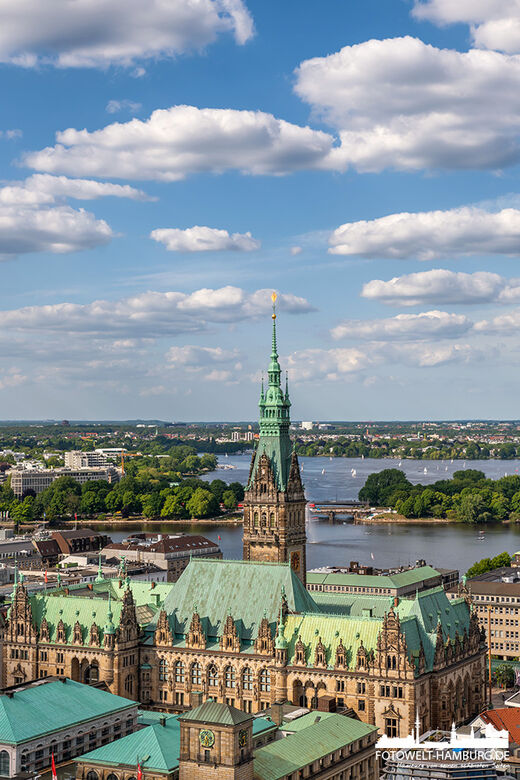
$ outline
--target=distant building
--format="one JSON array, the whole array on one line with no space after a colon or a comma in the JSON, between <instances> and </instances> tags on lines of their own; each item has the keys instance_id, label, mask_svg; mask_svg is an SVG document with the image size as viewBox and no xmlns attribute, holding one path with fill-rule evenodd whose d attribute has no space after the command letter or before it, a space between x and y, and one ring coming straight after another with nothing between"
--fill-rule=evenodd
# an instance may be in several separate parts
<instances>
[{"instance_id":1,"label":"distant building","mask_svg":"<svg viewBox=\"0 0 520 780\"><path fill-rule=\"evenodd\" d=\"M54 531L51 536L57 543L62 555L69 555L80 552L84 552L99 551L111 543L110 537L106 534L97 532L87 528Z\"/></svg>"},{"instance_id":2,"label":"distant building","mask_svg":"<svg viewBox=\"0 0 520 780\"><path fill-rule=\"evenodd\" d=\"M11 477L11 486L15 496L19 498L32 493L37 495L47 488L59 477L68 476L81 484L94 480L106 481L112 483L119 480L119 471L111 466L101 468L93 467L76 469L68 468L45 469L40 470L34 469L14 469L9 472Z\"/></svg>"},{"instance_id":3,"label":"distant building","mask_svg":"<svg viewBox=\"0 0 520 780\"><path fill-rule=\"evenodd\" d=\"M192 557L214 558L221 559L223 555L218 544L200 535L183 535L137 534L122 542L108 544L103 551L106 558L115 557L120 559L124 556L127 561L147 562L167 571L169 582L175 582L186 567Z\"/></svg>"},{"instance_id":4,"label":"distant building","mask_svg":"<svg viewBox=\"0 0 520 780\"><path fill-rule=\"evenodd\" d=\"M137 724L137 703L99 689L63 678L53 677L16 685L4 690L0 695L0 776L12 778L21 775L31 776L50 768L53 754L56 765L68 761L89 749L93 749L134 731Z\"/></svg>"},{"instance_id":5,"label":"distant building","mask_svg":"<svg viewBox=\"0 0 520 780\"><path fill-rule=\"evenodd\" d=\"M311 421L302 421L301 424L301 429L304 430L312 430L314 426L314 423Z\"/></svg>"},{"instance_id":6,"label":"distant building","mask_svg":"<svg viewBox=\"0 0 520 780\"><path fill-rule=\"evenodd\" d=\"M64 453L64 466L72 469L79 469L93 467L105 467L108 463L108 456L104 453L98 450L94 450L86 452L78 451L72 451Z\"/></svg>"},{"instance_id":7,"label":"distant building","mask_svg":"<svg viewBox=\"0 0 520 780\"><path fill-rule=\"evenodd\" d=\"M353 573L329 573L307 572L307 589L315 593L352 593L370 595L382 595L402 597L414 596L417 592L421 592L442 585L442 575L436 570L429 566L423 566L388 576L359 574Z\"/></svg>"}]
</instances>

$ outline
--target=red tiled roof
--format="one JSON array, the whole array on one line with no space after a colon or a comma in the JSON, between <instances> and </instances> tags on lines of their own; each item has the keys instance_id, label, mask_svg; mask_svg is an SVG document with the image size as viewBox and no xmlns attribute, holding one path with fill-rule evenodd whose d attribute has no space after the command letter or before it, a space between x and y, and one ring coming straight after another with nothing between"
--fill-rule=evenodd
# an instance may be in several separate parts
<instances>
[{"instance_id":1,"label":"red tiled roof","mask_svg":"<svg viewBox=\"0 0 520 780\"><path fill-rule=\"evenodd\" d=\"M508 730L510 741L520 745L520 708L514 707L505 707L492 710L487 710L480 714L485 723L491 723L496 729L503 730Z\"/></svg>"}]
</instances>

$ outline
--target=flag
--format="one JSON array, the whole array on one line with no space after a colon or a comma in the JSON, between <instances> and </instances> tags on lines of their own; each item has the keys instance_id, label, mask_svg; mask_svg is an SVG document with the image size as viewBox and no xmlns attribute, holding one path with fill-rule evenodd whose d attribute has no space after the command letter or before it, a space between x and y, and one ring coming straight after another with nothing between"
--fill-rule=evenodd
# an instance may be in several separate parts
<instances>
[{"instance_id":1,"label":"flag","mask_svg":"<svg viewBox=\"0 0 520 780\"><path fill-rule=\"evenodd\" d=\"M137 765L137 780L142 780L142 769L140 764L138 760Z\"/></svg>"},{"instance_id":2,"label":"flag","mask_svg":"<svg viewBox=\"0 0 520 780\"><path fill-rule=\"evenodd\" d=\"M48 581L47 571L46 569L44 575L44 581L46 585Z\"/></svg>"},{"instance_id":3,"label":"flag","mask_svg":"<svg viewBox=\"0 0 520 780\"><path fill-rule=\"evenodd\" d=\"M371 559L374 560L374 555L372 551L370 554L371 555Z\"/></svg>"},{"instance_id":4,"label":"flag","mask_svg":"<svg viewBox=\"0 0 520 780\"><path fill-rule=\"evenodd\" d=\"M76 514L75 512L74 517L77 522L77 513Z\"/></svg>"},{"instance_id":5,"label":"flag","mask_svg":"<svg viewBox=\"0 0 520 780\"><path fill-rule=\"evenodd\" d=\"M221 541L221 537L222 536L218 535L218 541Z\"/></svg>"},{"instance_id":6,"label":"flag","mask_svg":"<svg viewBox=\"0 0 520 780\"><path fill-rule=\"evenodd\" d=\"M51 768L52 780L57 780L56 766L55 765L54 753L52 753L51 764Z\"/></svg>"}]
</instances>

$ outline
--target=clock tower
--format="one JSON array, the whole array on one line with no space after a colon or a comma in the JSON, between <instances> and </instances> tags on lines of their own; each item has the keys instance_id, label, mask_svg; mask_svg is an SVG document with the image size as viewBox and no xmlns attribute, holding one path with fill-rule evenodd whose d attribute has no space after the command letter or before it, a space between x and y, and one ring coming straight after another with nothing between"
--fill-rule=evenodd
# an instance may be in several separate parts
<instances>
[{"instance_id":1,"label":"clock tower","mask_svg":"<svg viewBox=\"0 0 520 780\"><path fill-rule=\"evenodd\" d=\"M287 378L284 391L281 385L281 373L277 349L275 294L273 292L272 337L272 350L268 373L268 385L265 391L263 380L259 402L260 416L260 437L252 459L250 472L244 498L243 543L243 558L247 561L264 561L289 564L305 586L306 572L306 545L305 516L306 502L296 453L289 435L290 421L290 402Z\"/></svg>"},{"instance_id":2,"label":"clock tower","mask_svg":"<svg viewBox=\"0 0 520 780\"><path fill-rule=\"evenodd\" d=\"M214 780L254 780L253 768L252 730L253 716L231 706L209 699L204 703L178 718L180 726L180 745L179 780L206 780L210 777Z\"/></svg>"}]
</instances>

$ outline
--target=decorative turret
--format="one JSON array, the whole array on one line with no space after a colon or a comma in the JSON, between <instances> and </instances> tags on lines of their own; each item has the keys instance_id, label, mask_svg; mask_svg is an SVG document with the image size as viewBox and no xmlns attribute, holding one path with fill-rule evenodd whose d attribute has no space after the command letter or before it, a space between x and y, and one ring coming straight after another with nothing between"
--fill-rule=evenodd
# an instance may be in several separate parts
<instances>
[{"instance_id":1,"label":"decorative turret","mask_svg":"<svg viewBox=\"0 0 520 780\"><path fill-rule=\"evenodd\" d=\"M101 560L101 551L99 554L98 573L95 579L95 582L100 582L104 581L104 576L103 576Z\"/></svg>"},{"instance_id":2,"label":"decorative turret","mask_svg":"<svg viewBox=\"0 0 520 780\"><path fill-rule=\"evenodd\" d=\"M115 626L113 622L113 616L110 589L108 595L108 603L107 622L103 628L103 632L105 636L105 646L107 643L107 637L114 637L116 630Z\"/></svg>"},{"instance_id":3,"label":"decorative turret","mask_svg":"<svg viewBox=\"0 0 520 780\"><path fill-rule=\"evenodd\" d=\"M276 293L272 293L272 337L267 389L262 378L259 405L259 442L253 455L244 501L244 560L257 561L289 562L301 580L305 583L305 497L301 481L298 460L289 434L291 406L287 376L283 390L277 343L276 318Z\"/></svg>"}]
</instances>

